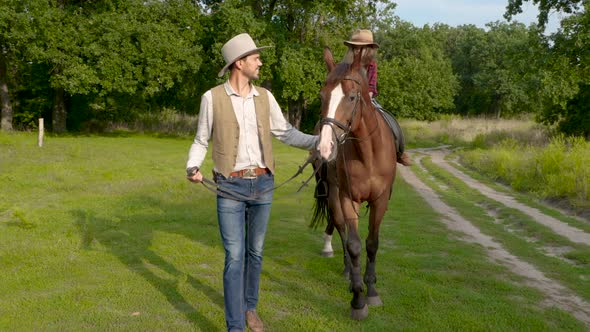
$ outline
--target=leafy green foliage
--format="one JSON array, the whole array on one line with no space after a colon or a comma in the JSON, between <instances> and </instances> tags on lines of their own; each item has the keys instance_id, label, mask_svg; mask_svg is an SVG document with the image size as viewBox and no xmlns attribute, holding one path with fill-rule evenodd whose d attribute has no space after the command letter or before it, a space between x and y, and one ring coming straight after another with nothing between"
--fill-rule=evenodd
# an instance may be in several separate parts
<instances>
[{"instance_id":1,"label":"leafy green foliage","mask_svg":"<svg viewBox=\"0 0 590 332\"><path fill-rule=\"evenodd\" d=\"M11 128L18 129L28 128L34 125L38 116L46 106L45 96L42 91L43 80L39 80L33 64L28 60L35 49L34 44L37 37L33 12L46 9L47 2L35 2L7 0L0 3L0 83L7 94L3 91L0 97L2 104L2 130ZM35 104L29 108L28 104Z\"/></svg>"},{"instance_id":2,"label":"leafy green foliage","mask_svg":"<svg viewBox=\"0 0 590 332\"><path fill-rule=\"evenodd\" d=\"M579 135L590 138L590 124L587 119L589 114L588 106L590 102L588 90L590 85L590 51L588 47L590 43L590 2L583 0L532 0L533 3L539 6L538 24L542 30L548 21L548 16L551 11L556 11L568 14L561 21L561 29L550 37L554 46L549 47L549 55L540 69L543 73L541 77L541 88L544 93L540 96L545 100L544 106L539 108L539 120L543 123L550 125L556 124L559 131L571 135ZM510 18L522 11L523 0L510 0L505 17Z\"/></svg>"},{"instance_id":3,"label":"leafy green foliage","mask_svg":"<svg viewBox=\"0 0 590 332\"><path fill-rule=\"evenodd\" d=\"M7 70L0 80L6 82L13 115L10 120L16 129L30 129L36 127L36 118L43 117L59 131L67 129L74 131L107 127L115 123L131 123L149 113L168 111L197 115L201 93L224 81L216 73L225 65L220 49L227 40L239 33L248 32L259 45L274 46L262 52L261 80L255 83L270 88L292 124L310 131L319 116L317 92L325 76L322 49L329 46L338 62L347 48L342 44L356 28L372 29L379 47L379 103L396 116L433 120L445 113L510 117L525 113L536 114L539 121L567 134L589 136L588 105L590 4L572 0L555 1L533 0L541 9L540 23L548 10L559 10L570 14L561 21L562 29L550 36L541 35L542 27L492 22L484 29L469 26L451 27L441 24L419 28L394 16L396 3L389 0L355 1L253 1L133 0L129 1L7 0L0 3L0 57ZM507 16L517 14L525 1L509 1Z\"/></svg>"},{"instance_id":4,"label":"leafy green foliage","mask_svg":"<svg viewBox=\"0 0 590 332\"><path fill-rule=\"evenodd\" d=\"M446 51L453 63L453 71L459 75L461 88L456 99L456 111L462 114L486 114L498 117L502 115L511 115L536 112L541 106L540 99L540 77L539 70L542 60L546 58L542 42L534 27L527 30L522 24L517 23L509 24L496 22L488 24L489 31L485 31L474 26L462 26L454 30L446 31L447 41Z\"/></svg>"},{"instance_id":5,"label":"leafy green foliage","mask_svg":"<svg viewBox=\"0 0 590 332\"><path fill-rule=\"evenodd\" d=\"M406 22L397 20L395 28L387 30L385 27L379 30L378 37L381 44L379 51L381 60L379 64L379 100L386 110L398 116L423 120L431 120L436 118L440 112L453 110L453 97L457 93L458 85L457 79L453 73L450 61L445 55L442 45L436 38L435 32L427 26L423 28L416 28Z\"/></svg>"},{"instance_id":6,"label":"leafy green foliage","mask_svg":"<svg viewBox=\"0 0 590 332\"><path fill-rule=\"evenodd\" d=\"M114 117L101 115L106 110L119 108L121 100L134 100L135 108L144 108L149 99L163 95L170 95L171 90L182 91L179 83L196 73L202 63L198 40L201 30L199 22L200 12L190 1L149 2L137 1L116 1L100 4L89 3L83 6L69 2L40 6L41 1L30 1L29 5L20 9L33 19L33 27L36 37L27 54L32 63L50 66L50 71L35 73L50 82L51 88L62 89L77 102L75 109L70 106L70 112L79 114L70 114L70 128L78 128L81 122L93 119L109 119Z\"/></svg>"},{"instance_id":7,"label":"leafy green foliage","mask_svg":"<svg viewBox=\"0 0 590 332\"><path fill-rule=\"evenodd\" d=\"M590 103L590 47L590 3L584 3L585 11L571 16L562 21L562 29L552 37L555 45L553 49L554 54L547 66L548 77L543 81L545 89L547 89L547 107L543 108L539 114L540 121L549 125L557 124L558 130L569 135L577 135L590 138L590 111L589 107Z\"/></svg>"},{"instance_id":8,"label":"leafy green foliage","mask_svg":"<svg viewBox=\"0 0 590 332\"><path fill-rule=\"evenodd\" d=\"M568 14L574 13L580 10L580 4L587 4L587 1L583 0L523 0L508 0L507 10L504 16L509 19L518 14L522 13L523 2L531 2L539 7L538 23L540 27L544 28L548 21L549 16L554 10Z\"/></svg>"}]
</instances>

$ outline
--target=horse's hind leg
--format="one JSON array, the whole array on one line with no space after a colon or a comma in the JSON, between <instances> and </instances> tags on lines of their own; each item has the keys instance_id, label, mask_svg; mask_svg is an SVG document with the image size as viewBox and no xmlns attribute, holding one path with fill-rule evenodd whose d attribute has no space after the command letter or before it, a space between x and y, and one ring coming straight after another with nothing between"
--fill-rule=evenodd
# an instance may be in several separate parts
<instances>
[{"instance_id":1,"label":"horse's hind leg","mask_svg":"<svg viewBox=\"0 0 590 332\"><path fill-rule=\"evenodd\" d=\"M324 248L322 251L322 256L327 257L334 257L334 250L332 247L332 236L334 233L334 228L338 229L338 234L340 237L340 242L342 245L342 254L344 262L344 269L342 272L342 276L348 280L350 279L350 257L346 248L346 233L343 221L342 220L342 212L338 212L331 218L339 218L338 221L334 220L328 220L328 224L324 233ZM340 208L338 205L338 209Z\"/></svg>"},{"instance_id":2,"label":"horse's hind leg","mask_svg":"<svg viewBox=\"0 0 590 332\"><path fill-rule=\"evenodd\" d=\"M366 241L367 260L365 273L364 277L364 281L367 287L367 303L370 305L382 305L383 303L376 289L376 284L377 280L376 273L376 259L379 243L379 230L381 222L387 207L387 199L381 199L373 205L372 205L370 210L369 231Z\"/></svg>"},{"instance_id":3,"label":"horse's hind leg","mask_svg":"<svg viewBox=\"0 0 590 332\"><path fill-rule=\"evenodd\" d=\"M332 242L332 236L334 229L334 224L332 220L328 220L328 224L327 225L323 236L324 242L324 246L322 250L321 255L324 257L332 257L334 256L334 252L333 250L331 240Z\"/></svg>"}]
</instances>

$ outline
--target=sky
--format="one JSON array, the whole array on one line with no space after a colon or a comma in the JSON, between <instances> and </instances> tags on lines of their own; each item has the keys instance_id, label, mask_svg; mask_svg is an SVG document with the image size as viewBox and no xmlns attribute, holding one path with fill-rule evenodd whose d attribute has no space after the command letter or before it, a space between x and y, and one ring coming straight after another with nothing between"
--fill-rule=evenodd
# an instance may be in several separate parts
<instances>
[{"instance_id":1,"label":"sky","mask_svg":"<svg viewBox=\"0 0 590 332\"><path fill-rule=\"evenodd\" d=\"M498 21L506 21L503 17L508 1L506 0L394 0L397 5L395 11L395 15L399 16L402 20L410 22L417 27L421 27L426 24L432 25L435 23L444 23L451 26L455 26L467 24L473 24L481 28L485 28L486 23ZM523 13L513 17L512 21L517 21L523 23L528 26L530 23L537 22L538 9L534 6L530 0L523 2ZM545 33L551 33L557 31L559 24L559 15L554 13L550 17Z\"/></svg>"}]
</instances>

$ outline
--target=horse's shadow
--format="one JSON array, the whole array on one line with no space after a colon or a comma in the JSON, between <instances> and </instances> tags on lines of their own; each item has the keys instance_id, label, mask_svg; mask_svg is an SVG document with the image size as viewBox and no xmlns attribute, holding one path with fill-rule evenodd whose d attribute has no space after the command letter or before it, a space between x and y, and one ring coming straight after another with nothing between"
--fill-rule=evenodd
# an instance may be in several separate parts
<instances>
[{"instance_id":1,"label":"horse's shadow","mask_svg":"<svg viewBox=\"0 0 590 332\"><path fill-rule=\"evenodd\" d=\"M151 248L155 232L163 232L179 234L208 246L217 246L217 237L208 236L209 232L193 232L188 224L190 220L178 220L178 216L165 214L154 215L149 213L131 214L126 213L120 217L114 216L110 219L98 217L92 212L86 210L78 209L70 211L76 219L76 223L80 232L82 248L88 250L92 250L94 243L98 243L105 248L132 271L142 277L163 295L174 308L185 315L186 319L204 331L212 331L219 330L218 324L214 324L206 317L199 313L194 303L189 303L178 290L178 284L176 280L181 280L209 298L208 306L217 305L222 311L224 306L223 296L220 290L214 289L189 273L182 271ZM190 210L190 206L171 206L149 197L134 197L138 201L149 202L149 206L158 206L164 211L169 211L172 215L175 211ZM173 279L161 277L153 271L153 266L160 269L173 277ZM167 218L176 219L176 222L167 223ZM195 260L199 259L196 252ZM207 222L212 224L215 220Z\"/></svg>"}]
</instances>

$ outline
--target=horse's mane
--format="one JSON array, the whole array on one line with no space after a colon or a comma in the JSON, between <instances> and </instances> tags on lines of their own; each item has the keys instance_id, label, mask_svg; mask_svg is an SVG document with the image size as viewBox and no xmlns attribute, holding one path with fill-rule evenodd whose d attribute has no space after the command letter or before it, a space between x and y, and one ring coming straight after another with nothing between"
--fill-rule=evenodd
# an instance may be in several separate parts
<instances>
[{"instance_id":1,"label":"horse's mane","mask_svg":"<svg viewBox=\"0 0 590 332\"><path fill-rule=\"evenodd\" d=\"M339 62L334 68L328 75L326 79L326 83L330 83L338 81L342 80L340 79L345 76L349 69L350 65L342 62Z\"/></svg>"},{"instance_id":2,"label":"horse's mane","mask_svg":"<svg viewBox=\"0 0 590 332\"><path fill-rule=\"evenodd\" d=\"M327 77L326 82L328 84L341 81L344 78L348 76L351 71L352 64L343 61L338 63L330 73ZM363 91L367 92L366 98L368 98L368 84L366 72L364 66L359 72L361 79L359 83L361 83ZM372 106L372 103L369 102L368 105Z\"/></svg>"}]
</instances>

